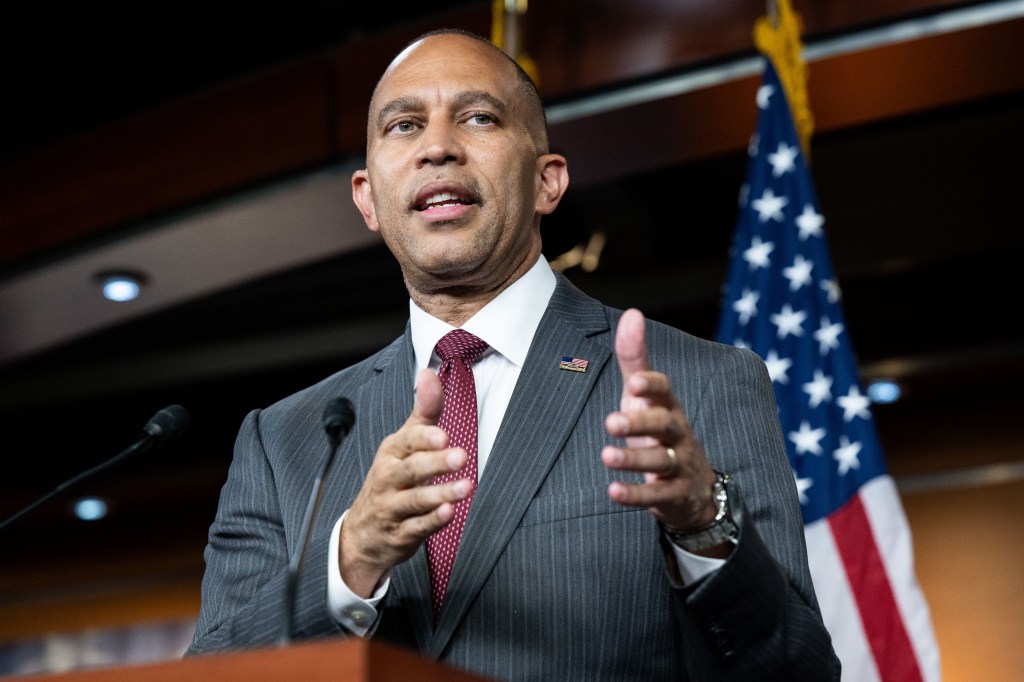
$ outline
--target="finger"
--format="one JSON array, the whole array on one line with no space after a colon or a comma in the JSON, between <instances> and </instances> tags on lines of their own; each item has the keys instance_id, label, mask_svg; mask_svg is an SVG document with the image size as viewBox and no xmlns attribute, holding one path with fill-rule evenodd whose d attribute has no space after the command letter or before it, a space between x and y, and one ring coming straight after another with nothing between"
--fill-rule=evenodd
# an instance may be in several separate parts
<instances>
[{"instance_id":1,"label":"finger","mask_svg":"<svg viewBox=\"0 0 1024 682\"><path fill-rule=\"evenodd\" d=\"M421 451L412 453L394 466L394 470L390 475L392 487L399 489L406 489L430 483L437 476L458 471L464 467L468 458L466 451L460 447L426 452Z\"/></svg>"},{"instance_id":2,"label":"finger","mask_svg":"<svg viewBox=\"0 0 1024 682\"><path fill-rule=\"evenodd\" d=\"M454 516L455 512L453 503L446 502L424 514L407 518L401 525L402 532L407 534L421 542L447 525Z\"/></svg>"},{"instance_id":3,"label":"finger","mask_svg":"<svg viewBox=\"0 0 1024 682\"><path fill-rule=\"evenodd\" d=\"M417 451L435 450L447 447L448 438L444 431L436 426L443 406L443 390L436 374L427 368L417 374L416 379L414 405L411 414L399 431L385 439L380 449L400 458L404 458Z\"/></svg>"},{"instance_id":4,"label":"finger","mask_svg":"<svg viewBox=\"0 0 1024 682\"><path fill-rule=\"evenodd\" d=\"M417 374L415 384L415 397L413 410L408 422L427 425L436 425L443 407L443 391L440 381L435 372L428 369L423 369Z\"/></svg>"},{"instance_id":5,"label":"finger","mask_svg":"<svg viewBox=\"0 0 1024 682\"><path fill-rule=\"evenodd\" d=\"M395 518L403 520L430 514L446 503L454 503L466 498L473 491L473 483L468 479L461 479L440 484L419 486L396 494L393 500L392 510Z\"/></svg>"},{"instance_id":6,"label":"finger","mask_svg":"<svg viewBox=\"0 0 1024 682\"><path fill-rule=\"evenodd\" d=\"M678 456L673 449L670 456L669 449L664 447L640 448L619 448L612 446L607 446L602 450L601 457L604 464L611 469L622 471L629 471L654 474L661 478L666 478L678 475L682 470L679 465Z\"/></svg>"},{"instance_id":7,"label":"finger","mask_svg":"<svg viewBox=\"0 0 1024 682\"><path fill-rule=\"evenodd\" d=\"M650 370L645 343L643 314L638 309L629 309L623 313L617 326L615 340L615 353L625 382L628 382L630 376L636 372Z\"/></svg>"},{"instance_id":8,"label":"finger","mask_svg":"<svg viewBox=\"0 0 1024 682\"><path fill-rule=\"evenodd\" d=\"M669 480L658 479L653 482L638 484L629 484L617 481L610 484L608 488L608 495L614 501L622 505L647 508L677 505L680 497L680 492L677 479Z\"/></svg>"},{"instance_id":9,"label":"finger","mask_svg":"<svg viewBox=\"0 0 1024 682\"><path fill-rule=\"evenodd\" d=\"M626 382L626 390L635 397L644 399L650 404L657 404L669 406L674 406L676 402L672 389L671 382L667 376L660 372L647 370L634 372Z\"/></svg>"},{"instance_id":10,"label":"finger","mask_svg":"<svg viewBox=\"0 0 1024 682\"><path fill-rule=\"evenodd\" d=\"M618 438L629 438L628 443L631 447L650 447L658 443L674 445L680 442L688 435L680 413L661 406L656 406L640 411L612 412L606 419L606 430L610 436ZM654 440L633 441L638 437L648 437Z\"/></svg>"},{"instance_id":11,"label":"finger","mask_svg":"<svg viewBox=\"0 0 1024 682\"><path fill-rule=\"evenodd\" d=\"M411 416L404 426L395 433L385 438L381 443L380 452L390 455L399 459L404 459L417 452L432 452L441 450L448 447L448 436L443 430L436 426L413 423L415 417Z\"/></svg>"}]
</instances>

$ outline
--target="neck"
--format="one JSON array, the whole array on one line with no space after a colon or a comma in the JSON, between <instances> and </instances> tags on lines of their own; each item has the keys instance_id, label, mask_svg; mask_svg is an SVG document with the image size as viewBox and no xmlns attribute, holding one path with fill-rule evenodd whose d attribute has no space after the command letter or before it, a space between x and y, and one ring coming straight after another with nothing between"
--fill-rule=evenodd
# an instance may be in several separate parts
<instances>
[{"instance_id":1,"label":"neck","mask_svg":"<svg viewBox=\"0 0 1024 682\"><path fill-rule=\"evenodd\" d=\"M494 287L480 288L461 284L430 287L414 287L407 277L406 282L411 298L422 310L454 327L460 327L532 268L540 253L528 255L509 276Z\"/></svg>"}]
</instances>

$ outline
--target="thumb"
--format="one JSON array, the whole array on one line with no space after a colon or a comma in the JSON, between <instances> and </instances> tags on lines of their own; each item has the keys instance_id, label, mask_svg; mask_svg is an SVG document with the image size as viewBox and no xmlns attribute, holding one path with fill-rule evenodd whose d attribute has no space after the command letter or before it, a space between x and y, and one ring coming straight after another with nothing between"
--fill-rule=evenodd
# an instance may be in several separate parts
<instances>
[{"instance_id":1,"label":"thumb","mask_svg":"<svg viewBox=\"0 0 1024 682\"><path fill-rule=\"evenodd\" d=\"M443 409L443 390L439 379L436 373L429 369L423 369L416 375L414 407L409 422L427 425L436 425Z\"/></svg>"},{"instance_id":2,"label":"thumb","mask_svg":"<svg viewBox=\"0 0 1024 682\"><path fill-rule=\"evenodd\" d=\"M615 345L615 351L624 382L628 382L630 376L635 372L650 370L645 342L645 322L643 314L637 309L633 308L623 312L616 330Z\"/></svg>"},{"instance_id":3,"label":"thumb","mask_svg":"<svg viewBox=\"0 0 1024 682\"><path fill-rule=\"evenodd\" d=\"M644 316L638 309L629 309L623 313L616 330L615 351L623 379L623 387L620 408L623 412L641 411L649 407L648 400L635 395L629 388L629 379L633 373L650 369L646 350ZM630 437L625 440L629 447L645 447L653 445L657 442L648 437Z\"/></svg>"}]
</instances>

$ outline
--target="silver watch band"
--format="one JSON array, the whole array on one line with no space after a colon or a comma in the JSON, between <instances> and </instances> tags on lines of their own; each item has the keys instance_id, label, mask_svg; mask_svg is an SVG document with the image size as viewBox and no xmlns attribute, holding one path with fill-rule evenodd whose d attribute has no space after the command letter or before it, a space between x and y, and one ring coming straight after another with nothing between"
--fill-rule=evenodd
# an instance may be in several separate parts
<instances>
[{"instance_id":1,"label":"silver watch band","mask_svg":"<svg viewBox=\"0 0 1024 682\"><path fill-rule=\"evenodd\" d=\"M713 497L718 507L715 519L708 524L702 527L685 531L665 526L666 535L677 546L689 552L702 551L729 541L735 543L739 533L739 528L733 516L729 498L729 492L731 480L727 474L716 471L716 480L713 485L712 491Z\"/></svg>"}]
</instances>

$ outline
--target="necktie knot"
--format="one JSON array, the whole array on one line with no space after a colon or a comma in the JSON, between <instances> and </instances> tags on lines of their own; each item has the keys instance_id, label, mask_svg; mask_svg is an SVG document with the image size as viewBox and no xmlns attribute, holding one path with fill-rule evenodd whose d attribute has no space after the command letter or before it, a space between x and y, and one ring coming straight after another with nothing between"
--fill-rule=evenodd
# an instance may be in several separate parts
<instances>
[{"instance_id":1,"label":"necktie knot","mask_svg":"<svg viewBox=\"0 0 1024 682\"><path fill-rule=\"evenodd\" d=\"M462 329L454 329L439 340L435 347L435 351L443 363L455 358L461 358L468 366L476 362L487 348L488 344L474 335Z\"/></svg>"}]
</instances>

